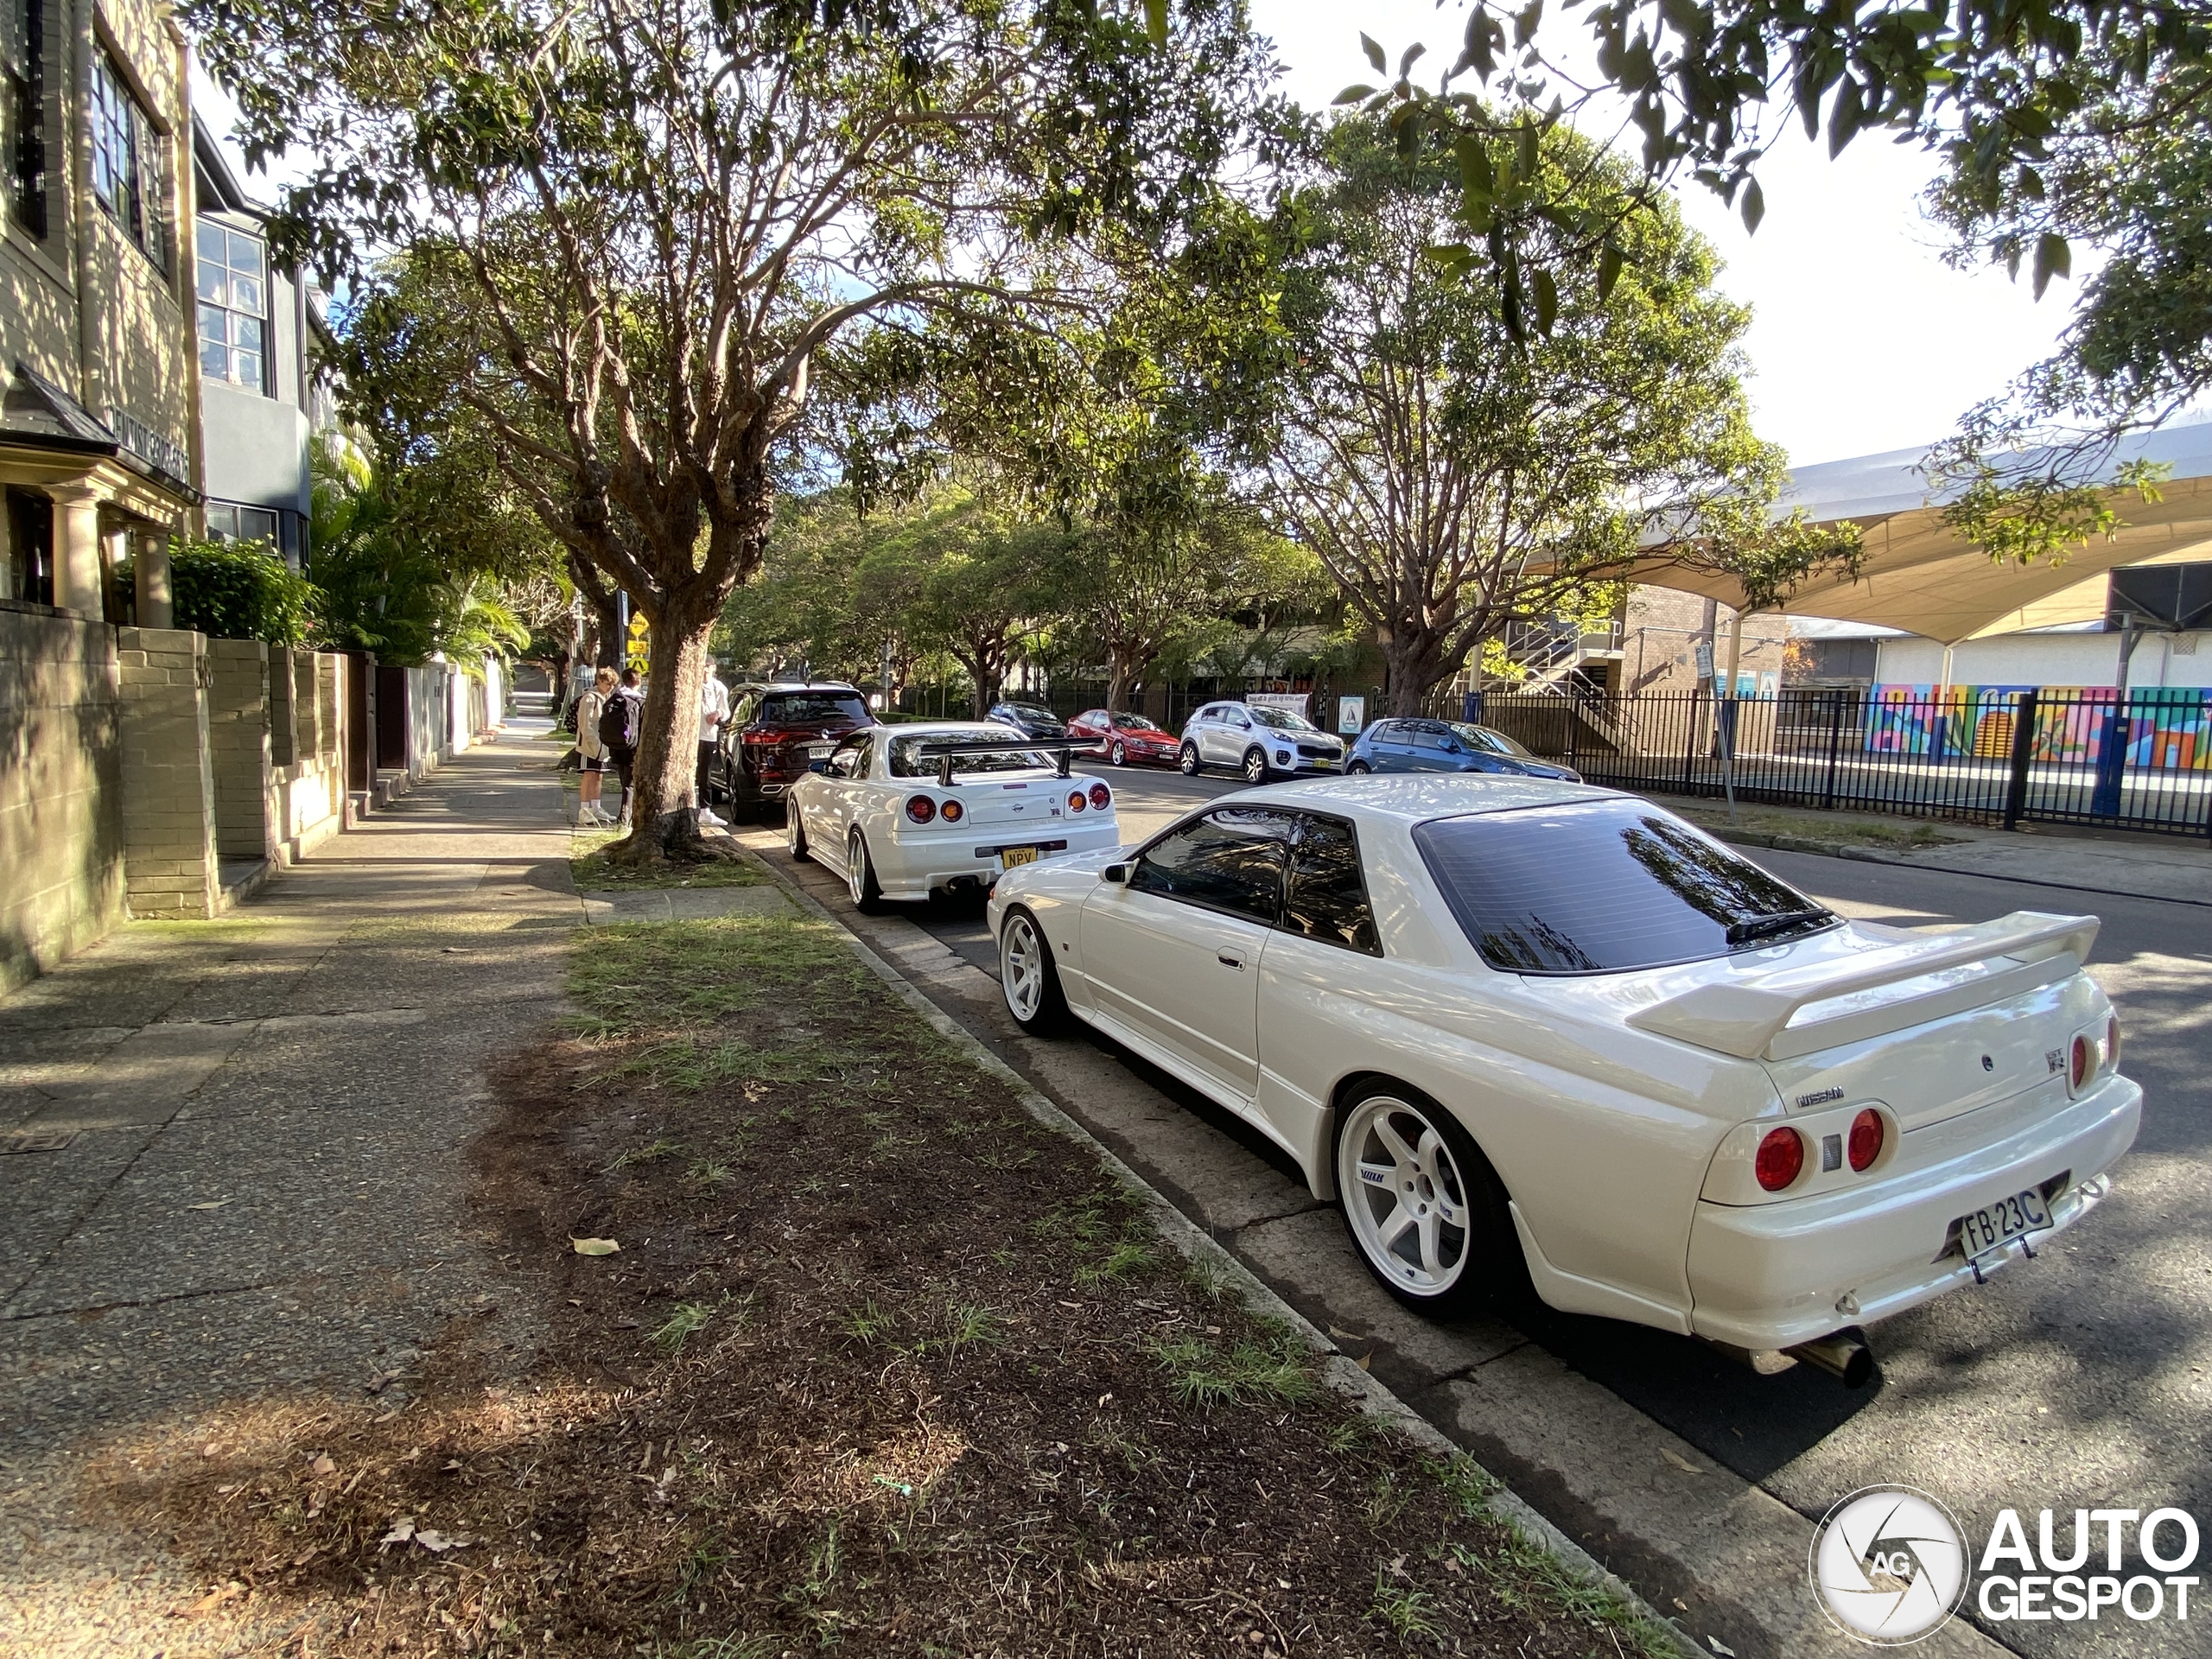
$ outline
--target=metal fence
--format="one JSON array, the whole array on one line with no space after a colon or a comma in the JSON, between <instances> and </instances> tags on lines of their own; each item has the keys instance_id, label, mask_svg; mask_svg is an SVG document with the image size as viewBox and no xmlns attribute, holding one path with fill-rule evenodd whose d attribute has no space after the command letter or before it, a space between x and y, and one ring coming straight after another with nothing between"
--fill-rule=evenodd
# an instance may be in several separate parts
<instances>
[{"instance_id":1,"label":"metal fence","mask_svg":"<svg viewBox=\"0 0 2212 1659\"><path fill-rule=\"evenodd\" d=\"M1830 810L1867 810L2015 827L2024 821L2089 824L2178 835L2212 836L2212 690L2199 689L1994 691L1966 688L1920 696L1880 689L1786 690L1773 699L1718 701L1700 693L1609 697L1560 694L1487 694L1476 715L1541 756L1570 763L1592 782L1643 791L1719 796L1732 784L1738 800Z\"/></svg>"}]
</instances>

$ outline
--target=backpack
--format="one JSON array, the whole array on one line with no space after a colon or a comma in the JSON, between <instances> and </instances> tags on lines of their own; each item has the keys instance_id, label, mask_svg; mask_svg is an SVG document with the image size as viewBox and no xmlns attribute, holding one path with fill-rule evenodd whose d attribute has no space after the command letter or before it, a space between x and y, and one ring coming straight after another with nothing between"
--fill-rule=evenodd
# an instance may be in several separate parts
<instances>
[{"instance_id":1,"label":"backpack","mask_svg":"<svg viewBox=\"0 0 2212 1659\"><path fill-rule=\"evenodd\" d=\"M639 737L640 699L619 691L607 697L599 719L599 738L602 746L610 750L634 750Z\"/></svg>"}]
</instances>

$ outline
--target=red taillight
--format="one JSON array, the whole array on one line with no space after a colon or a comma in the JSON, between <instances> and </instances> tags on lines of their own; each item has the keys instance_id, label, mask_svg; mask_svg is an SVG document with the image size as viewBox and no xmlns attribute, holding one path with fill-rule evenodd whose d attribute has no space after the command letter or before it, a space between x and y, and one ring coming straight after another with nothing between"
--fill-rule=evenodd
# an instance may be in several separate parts
<instances>
[{"instance_id":1,"label":"red taillight","mask_svg":"<svg viewBox=\"0 0 2212 1659\"><path fill-rule=\"evenodd\" d=\"M2071 1047L2069 1076L2071 1087L2077 1091L2086 1086L2094 1071L2095 1060L2094 1046L2088 1036L2084 1034L2075 1036Z\"/></svg>"},{"instance_id":2,"label":"red taillight","mask_svg":"<svg viewBox=\"0 0 2212 1659\"><path fill-rule=\"evenodd\" d=\"M1850 1167L1855 1172L1863 1173L1872 1166L1882 1152L1885 1137L1885 1122L1878 1112L1868 1108L1859 1112L1853 1120L1848 1135L1847 1153Z\"/></svg>"},{"instance_id":3,"label":"red taillight","mask_svg":"<svg viewBox=\"0 0 2212 1659\"><path fill-rule=\"evenodd\" d=\"M1761 1187L1769 1192L1780 1192L1795 1182L1802 1172L1804 1161L1804 1141L1796 1129L1779 1127L1768 1132L1759 1143L1755 1160L1755 1174Z\"/></svg>"},{"instance_id":4,"label":"red taillight","mask_svg":"<svg viewBox=\"0 0 2212 1659\"><path fill-rule=\"evenodd\" d=\"M963 808L958 801L949 799L943 803L940 810L944 821L949 823L959 822L963 816Z\"/></svg>"},{"instance_id":5,"label":"red taillight","mask_svg":"<svg viewBox=\"0 0 2212 1659\"><path fill-rule=\"evenodd\" d=\"M1092 785L1088 792L1090 804L1094 810L1103 810L1107 809L1111 800L1110 791L1102 781Z\"/></svg>"},{"instance_id":6,"label":"red taillight","mask_svg":"<svg viewBox=\"0 0 2212 1659\"><path fill-rule=\"evenodd\" d=\"M2107 1068L2116 1071L2121 1044L2120 1032L2116 1014L2108 1016L2107 1030L2105 1062Z\"/></svg>"},{"instance_id":7,"label":"red taillight","mask_svg":"<svg viewBox=\"0 0 2212 1659\"><path fill-rule=\"evenodd\" d=\"M925 795L917 795L906 800L905 810L909 819L918 824L926 824L936 817L938 810L935 800Z\"/></svg>"},{"instance_id":8,"label":"red taillight","mask_svg":"<svg viewBox=\"0 0 2212 1659\"><path fill-rule=\"evenodd\" d=\"M1086 797L1081 790L1071 791L1067 799L1068 809L1071 812L1079 813L1085 810L1087 804Z\"/></svg>"},{"instance_id":9,"label":"red taillight","mask_svg":"<svg viewBox=\"0 0 2212 1659\"><path fill-rule=\"evenodd\" d=\"M748 729L741 733L741 741L747 745L760 746L774 744L783 741L783 734L772 730Z\"/></svg>"}]
</instances>

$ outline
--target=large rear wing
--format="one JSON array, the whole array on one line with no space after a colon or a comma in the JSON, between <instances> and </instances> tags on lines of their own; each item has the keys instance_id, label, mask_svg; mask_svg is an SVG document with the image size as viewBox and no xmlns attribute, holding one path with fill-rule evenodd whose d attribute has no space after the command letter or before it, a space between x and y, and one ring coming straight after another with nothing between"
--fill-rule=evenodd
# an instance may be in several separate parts
<instances>
[{"instance_id":1,"label":"large rear wing","mask_svg":"<svg viewBox=\"0 0 2212 1659\"><path fill-rule=\"evenodd\" d=\"M1909 940L1863 954L1726 982L1710 982L1632 1014L1626 1022L1637 1028L1741 1058L1788 1058L1939 1018L2071 976L2084 963L2100 929L2099 918L2020 911L1991 921ZM1866 995L1925 977L1926 988L1886 998ZM1960 971L1985 964L1990 971L1973 974Z\"/></svg>"},{"instance_id":2,"label":"large rear wing","mask_svg":"<svg viewBox=\"0 0 2212 1659\"><path fill-rule=\"evenodd\" d=\"M1019 753L1051 753L1056 755L1057 776L1065 779L1070 775L1072 753L1096 747L1096 740L1067 738L1055 739L1033 739L1011 734L1007 739L975 738L921 739L916 750L918 758L938 763L940 787L954 787L952 774L955 758L963 755Z\"/></svg>"}]
</instances>

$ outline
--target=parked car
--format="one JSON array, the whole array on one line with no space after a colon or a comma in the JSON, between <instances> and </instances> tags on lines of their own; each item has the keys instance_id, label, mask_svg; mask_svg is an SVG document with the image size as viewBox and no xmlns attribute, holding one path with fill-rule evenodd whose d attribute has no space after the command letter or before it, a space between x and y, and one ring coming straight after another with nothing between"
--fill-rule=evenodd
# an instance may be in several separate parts
<instances>
[{"instance_id":1,"label":"parked car","mask_svg":"<svg viewBox=\"0 0 2212 1659\"><path fill-rule=\"evenodd\" d=\"M1196 775L1208 766L1234 768L1250 784L1260 785L1278 775L1337 772L1343 764L1344 747L1341 740L1324 733L1300 715L1284 709L1231 701L1206 705L1192 715L1185 726L1179 750L1179 766L1187 775Z\"/></svg>"},{"instance_id":2,"label":"parked car","mask_svg":"<svg viewBox=\"0 0 2212 1659\"><path fill-rule=\"evenodd\" d=\"M1385 719L1368 727L1355 741L1345 768L1349 772L1502 772L1580 782L1581 774L1569 767L1540 760L1511 738L1491 728L1473 723L1424 719Z\"/></svg>"},{"instance_id":3,"label":"parked car","mask_svg":"<svg viewBox=\"0 0 2212 1659\"><path fill-rule=\"evenodd\" d=\"M786 819L789 851L796 860L815 858L844 874L855 906L867 912L886 899L927 899L933 893L987 890L1006 870L1120 844L1112 789L1103 781L1065 775L1052 755L1019 747L1020 739L995 722L961 721L875 727L849 734L791 788ZM963 752L942 753L946 744L960 746Z\"/></svg>"},{"instance_id":4,"label":"parked car","mask_svg":"<svg viewBox=\"0 0 2212 1659\"><path fill-rule=\"evenodd\" d=\"M1067 735L1094 740L1094 753L1116 767L1135 762L1176 765L1180 746L1178 739L1142 715L1098 709L1084 712L1068 722Z\"/></svg>"},{"instance_id":5,"label":"parked car","mask_svg":"<svg viewBox=\"0 0 2212 1659\"><path fill-rule=\"evenodd\" d=\"M2116 1071L2120 1034L2109 1001L2083 969L2097 919L2021 912L1976 925L1914 930L1847 920L1661 808L1618 792L1522 776L1368 776L1236 793L1194 811L1144 844L1009 872L989 904L1008 1010L1032 1032L1072 1014L1254 1124L1295 1160L1317 1198L1338 1203L1365 1264L1395 1297L1441 1317L1495 1291L1710 1339L1768 1371L1800 1358L1862 1378L1872 1363L1857 1328L1977 1282L2088 1213L2138 1131L2142 1090Z\"/></svg>"},{"instance_id":6,"label":"parked car","mask_svg":"<svg viewBox=\"0 0 2212 1659\"><path fill-rule=\"evenodd\" d=\"M733 689L732 711L721 741L720 772L715 782L740 813L779 805L793 782L805 775L810 760L829 756L841 738L873 722L864 696L850 683L828 683L746 684Z\"/></svg>"},{"instance_id":7,"label":"parked car","mask_svg":"<svg viewBox=\"0 0 2212 1659\"><path fill-rule=\"evenodd\" d=\"M1014 701L1003 701L993 705L987 712L986 720L1012 728L1024 735L1035 738L1057 739L1068 735L1066 726L1047 709L1039 704Z\"/></svg>"}]
</instances>

